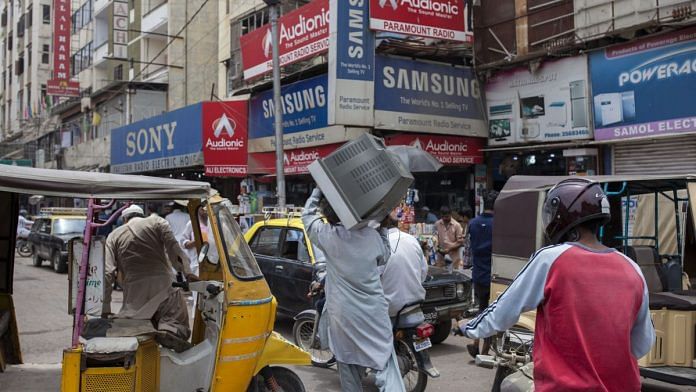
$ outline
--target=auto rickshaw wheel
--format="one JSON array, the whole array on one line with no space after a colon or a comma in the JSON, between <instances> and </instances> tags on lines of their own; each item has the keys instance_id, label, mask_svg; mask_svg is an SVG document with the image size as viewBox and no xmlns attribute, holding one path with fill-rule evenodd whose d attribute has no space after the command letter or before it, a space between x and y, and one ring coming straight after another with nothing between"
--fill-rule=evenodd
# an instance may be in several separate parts
<instances>
[{"instance_id":1,"label":"auto rickshaw wheel","mask_svg":"<svg viewBox=\"0 0 696 392\"><path fill-rule=\"evenodd\" d=\"M440 322L434 326L434 334L430 338L432 344L438 344L444 342L448 338L451 333L452 327L452 319Z\"/></svg>"},{"instance_id":2,"label":"auto rickshaw wheel","mask_svg":"<svg viewBox=\"0 0 696 392\"><path fill-rule=\"evenodd\" d=\"M294 372L289 369L281 367L266 367L253 378L247 392L274 392L278 391L289 392L305 392L304 385L299 377Z\"/></svg>"},{"instance_id":3,"label":"auto rickshaw wheel","mask_svg":"<svg viewBox=\"0 0 696 392\"><path fill-rule=\"evenodd\" d=\"M62 262L60 253L56 251L52 255L51 261L53 270L57 273L63 273L67 272L67 264Z\"/></svg>"}]
</instances>

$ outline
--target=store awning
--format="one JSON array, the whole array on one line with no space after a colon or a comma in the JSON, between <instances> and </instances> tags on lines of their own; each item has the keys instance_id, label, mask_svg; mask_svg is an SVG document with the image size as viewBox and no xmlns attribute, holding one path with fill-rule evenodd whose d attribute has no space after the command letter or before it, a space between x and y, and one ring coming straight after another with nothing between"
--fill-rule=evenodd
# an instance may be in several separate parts
<instances>
[{"instance_id":1,"label":"store awning","mask_svg":"<svg viewBox=\"0 0 696 392\"><path fill-rule=\"evenodd\" d=\"M633 142L658 141L666 139L693 138L695 134L691 134L686 134L676 135L672 134L668 135L640 137L623 139L605 140L600 141L592 140L580 140L558 143L553 143L545 144L541 143L528 145L501 146L499 147L493 146L481 149L484 152L508 152L547 149L577 148L588 147L601 145L624 144Z\"/></svg>"}]
</instances>

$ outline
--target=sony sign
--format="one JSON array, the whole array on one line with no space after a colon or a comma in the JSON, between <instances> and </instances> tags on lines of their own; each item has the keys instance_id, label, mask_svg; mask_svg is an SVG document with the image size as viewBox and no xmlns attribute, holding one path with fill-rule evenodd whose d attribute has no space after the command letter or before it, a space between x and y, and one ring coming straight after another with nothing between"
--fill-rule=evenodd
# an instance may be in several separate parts
<instances>
[{"instance_id":1,"label":"sony sign","mask_svg":"<svg viewBox=\"0 0 696 392\"><path fill-rule=\"evenodd\" d=\"M131 157L137 155L144 155L148 153L152 153L161 152L163 148L170 150L174 150L174 136L177 125L176 121L167 123L147 128L142 128L136 131L131 131L126 134L126 156Z\"/></svg>"}]
</instances>

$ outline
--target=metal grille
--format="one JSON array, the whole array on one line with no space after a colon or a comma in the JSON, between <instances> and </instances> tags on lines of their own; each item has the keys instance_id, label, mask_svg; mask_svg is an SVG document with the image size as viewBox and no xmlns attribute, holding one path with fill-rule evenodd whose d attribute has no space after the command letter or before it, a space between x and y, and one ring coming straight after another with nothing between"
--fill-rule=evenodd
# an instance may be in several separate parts
<instances>
[{"instance_id":1,"label":"metal grille","mask_svg":"<svg viewBox=\"0 0 696 392\"><path fill-rule=\"evenodd\" d=\"M386 159L385 155L379 155L357 167L350 172L350 173L357 183L363 193L367 193L385 183L398 174L393 170L392 166L388 165Z\"/></svg>"},{"instance_id":2,"label":"metal grille","mask_svg":"<svg viewBox=\"0 0 696 392\"><path fill-rule=\"evenodd\" d=\"M447 299L451 299L456 298L456 284L448 284L446 285L431 287L426 288L426 302L433 301L437 301Z\"/></svg>"},{"instance_id":3,"label":"metal grille","mask_svg":"<svg viewBox=\"0 0 696 392\"><path fill-rule=\"evenodd\" d=\"M126 372L125 369L123 373L87 374L83 374L82 386L81 391L84 392L133 392L135 388L135 372Z\"/></svg>"},{"instance_id":4,"label":"metal grille","mask_svg":"<svg viewBox=\"0 0 696 392\"><path fill-rule=\"evenodd\" d=\"M692 136L688 138L679 138L664 140L656 140L643 142L619 144L614 146L614 174L639 174L643 175L650 174L685 174L696 173L696 138Z\"/></svg>"},{"instance_id":5,"label":"metal grille","mask_svg":"<svg viewBox=\"0 0 696 392\"><path fill-rule=\"evenodd\" d=\"M335 166L339 166L352 159L359 155L365 151L370 147L368 140L360 140L362 141L348 145L336 152L333 156L329 157L329 159L332 159Z\"/></svg>"},{"instance_id":6,"label":"metal grille","mask_svg":"<svg viewBox=\"0 0 696 392\"><path fill-rule=\"evenodd\" d=\"M139 375L141 382L140 391L145 392L153 392L157 391L158 380L159 378L158 371L159 353L157 345L152 342L149 344L145 344L141 346L142 355L141 356L139 366Z\"/></svg>"}]
</instances>

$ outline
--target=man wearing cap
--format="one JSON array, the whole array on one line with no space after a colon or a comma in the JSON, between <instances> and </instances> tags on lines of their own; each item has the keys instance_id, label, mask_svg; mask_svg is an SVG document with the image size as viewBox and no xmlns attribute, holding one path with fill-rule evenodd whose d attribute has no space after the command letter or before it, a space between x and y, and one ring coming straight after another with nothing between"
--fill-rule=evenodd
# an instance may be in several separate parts
<instances>
[{"instance_id":1,"label":"man wearing cap","mask_svg":"<svg viewBox=\"0 0 696 392\"><path fill-rule=\"evenodd\" d=\"M175 279L172 269L183 273L190 280L198 280L191 272L187 256L179 245L167 221L157 216L144 217L143 209L135 204L122 211L123 224L109 235L106 244L104 297L102 314L105 317L111 314L111 293L117 270L123 289L123 304L117 318L152 320L154 326L159 332L160 344L182 351L181 343L188 339L190 333L188 313L186 303L180 289L172 288L172 283Z\"/></svg>"},{"instance_id":2,"label":"man wearing cap","mask_svg":"<svg viewBox=\"0 0 696 392\"><path fill-rule=\"evenodd\" d=\"M174 235L177 241L181 242L185 238L187 225L190 221L189 215L183 211L187 206L187 200L176 200L168 205L171 209L171 213L168 214L165 219L169 224Z\"/></svg>"}]
</instances>

